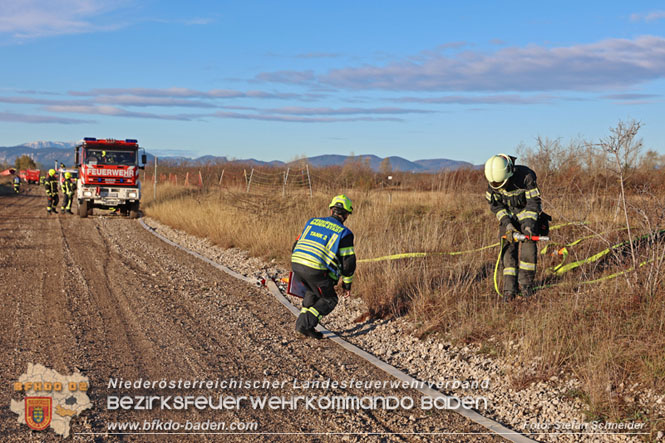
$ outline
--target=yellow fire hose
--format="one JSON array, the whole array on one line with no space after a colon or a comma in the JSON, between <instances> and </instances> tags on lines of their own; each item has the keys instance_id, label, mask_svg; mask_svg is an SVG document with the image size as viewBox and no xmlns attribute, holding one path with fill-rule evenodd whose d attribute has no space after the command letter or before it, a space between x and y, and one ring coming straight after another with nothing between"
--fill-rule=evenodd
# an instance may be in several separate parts
<instances>
[{"instance_id":1,"label":"yellow fire hose","mask_svg":"<svg viewBox=\"0 0 665 443\"><path fill-rule=\"evenodd\" d=\"M477 252L499 246L499 253L495 264L493 281L495 290L500 297L502 295L498 287L498 271L506 246L503 237L500 242L477 248L461 251L433 252L418 252L394 254L374 258L357 260L360 263L365 263L412 258L447 255L452 256ZM569 271L585 264L597 261L607 255L613 250L629 245L629 241L622 242L609 247L589 257L571 263L565 264L569 255L568 248L576 245L585 240L603 235L602 233L582 237L574 241L561 246L554 254L563 256L562 262L558 265L550 269L552 273L559 276ZM580 282L580 284L590 284L612 279L630 272L634 271L634 266L629 269L611 274L597 279ZM664 228L653 233L643 235L633 240L633 243L648 238L653 235L662 236L665 232ZM571 225L583 225L587 222L569 222L550 227L550 230L554 230ZM536 289L558 286L559 283L537 287ZM641 267L653 261L653 259L639 263L638 267ZM547 252L549 245L547 245L541 251L541 255ZM628 228L620 228L617 230L624 230ZM556 242L551 244L557 246Z\"/></svg>"}]
</instances>

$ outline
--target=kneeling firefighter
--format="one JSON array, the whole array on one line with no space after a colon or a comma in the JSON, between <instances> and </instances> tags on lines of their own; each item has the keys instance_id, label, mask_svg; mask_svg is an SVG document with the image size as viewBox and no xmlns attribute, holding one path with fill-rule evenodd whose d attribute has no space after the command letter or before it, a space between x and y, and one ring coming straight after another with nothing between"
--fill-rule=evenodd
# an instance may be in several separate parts
<instances>
[{"instance_id":1,"label":"kneeling firefighter","mask_svg":"<svg viewBox=\"0 0 665 443\"><path fill-rule=\"evenodd\" d=\"M49 169L47 178L44 181L44 185L47 197L47 213L50 215L53 211L53 213L57 213L56 207L59 201L58 188L58 181L55 176L56 172L54 169Z\"/></svg>"},{"instance_id":2,"label":"kneeling firefighter","mask_svg":"<svg viewBox=\"0 0 665 443\"><path fill-rule=\"evenodd\" d=\"M330 217L310 219L294 245L291 259L293 271L296 277L302 281L307 289L303 299L301 312L296 322L296 330L305 336L321 339L323 334L315 329L322 317L332 312L339 301L335 288L341 276L345 298L351 295L351 287L356 265L353 233L343 224L353 211L350 199L344 195L337 195L332 200L329 206L331 213Z\"/></svg>"},{"instance_id":3,"label":"kneeling firefighter","mask_svg":"<svg viewBox=\"0 0 665 443\"><path fill-rule=\"evenodd\" d=\"M536 173L526 166L513 164L517 158L504 154L499 154L491 157L485 164L485 175L488 182L486 197L492 211L500 223L500 234L508 244L503 256L503 301L510 301L519 293L525 296L532 296L537 262L537 243L528 239L522 244L520 256L519 247L519 242L515 241L514 234L519 233L529 236L533 235L546 234L538 229L542 216L549 217L542 213L540 192L536 182Z\"/></svg>"}]
</instances>

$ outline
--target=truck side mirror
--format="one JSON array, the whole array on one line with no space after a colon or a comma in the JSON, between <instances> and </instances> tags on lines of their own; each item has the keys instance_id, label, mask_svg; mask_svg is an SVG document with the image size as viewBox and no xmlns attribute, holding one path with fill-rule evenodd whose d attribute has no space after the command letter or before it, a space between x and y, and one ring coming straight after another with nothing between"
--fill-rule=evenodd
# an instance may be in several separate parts
<instances>
[{"instance_id":1,"label":"truck side mirror","mask_svg":"<svg viewBox=\"0 0 665 443\"><path fill-rule=\"evenodd\" d=\"M141 159L142 164L145 165L147 162L147 156L146 154L142 154Z\"/></svg>"}]
</instances>

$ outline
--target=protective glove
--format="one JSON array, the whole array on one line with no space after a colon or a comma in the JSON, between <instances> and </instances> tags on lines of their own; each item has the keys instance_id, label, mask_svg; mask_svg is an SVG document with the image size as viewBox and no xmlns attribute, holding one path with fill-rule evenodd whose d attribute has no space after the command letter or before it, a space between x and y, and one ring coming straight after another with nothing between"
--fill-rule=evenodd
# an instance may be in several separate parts
<instances>
[{"instance_id":1,"label":"protective glove","mask_svg":"<svg viewBox=\"0 0 665 443\"><path fill-rule=\"evenodd\" d=\"M520 233L520 231L511 223L509 223L506 227L505 234L506 238L505 239L508 244L512 243L515 241L514 236L515 233Z\"/></svg>"},{"instance_id":2,"label":"protective glove","mask_svg":"<svg viewBox=\"0 0 665 443\"><path fill-rule=\"evenodd\" d=\"M528 226L524 226L523 229L523 233L528 236L530 237L534 235L534 230L532 227Z\"/></svg>"}]
</instances>

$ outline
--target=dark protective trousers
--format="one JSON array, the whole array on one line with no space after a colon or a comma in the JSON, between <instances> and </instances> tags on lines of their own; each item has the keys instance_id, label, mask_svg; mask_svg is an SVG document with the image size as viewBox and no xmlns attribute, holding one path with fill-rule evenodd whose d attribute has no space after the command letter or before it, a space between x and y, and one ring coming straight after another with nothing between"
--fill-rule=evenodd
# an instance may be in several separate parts
<instances>
[{"instance_id":1,"label":"dark protective trousers","mask_svg":"<svg viewBox=\"0 0 665 443\"><path fill-rule=\"evenodd\" d=\"M72 202L73 198L73 194L69 194L65 193L63 195L63 203L61 207L62 210L66 210L70 211L71 209Z\"/></svg>"},{"instance_id":2,"label":"dark protective trousers","mask_svg":"<svg viewBox=\"0 0 665 443\"><path fill-rule=\"evenodd\" d=\"M48 206L47 204L47 209L49 212L57 210L56 209L56 207L59 201L59 195L57 194L53 194L55 195L49 196L47 194L47 200Z\"/></svg>"},{"instance_id":3,"label":"dark protective trousers","mask_svg":"<svg viewBox=\"0 0 665 443\"><path fill-rule=\"evenodd\" d=\"M297 263L292 263L292 270L304 284L307 290L303 299L302 304L303 308L296 322L296 329L312 329L316 327L322 317L333 311L339 301L334 287L335 283L329 276L327 271L313 269Z\"/></svg>"},{"instance_id":4,"label":"dark protective trousers","mask_svg":"<svg viewBox=\"0 0 665 443\"><path fill-rule=\"evenodd\" d=\"M503 293L515 295L521 291L526 291L533 287L534 283L537 261L537 247L536 242L526 240L523 242L514 242L508 245L504 252L503 259ZM505 235L505 229L501 228L501 236ZM516 227L521 230L523 229L518 225Z\"/></svg>"}]
</instances>

